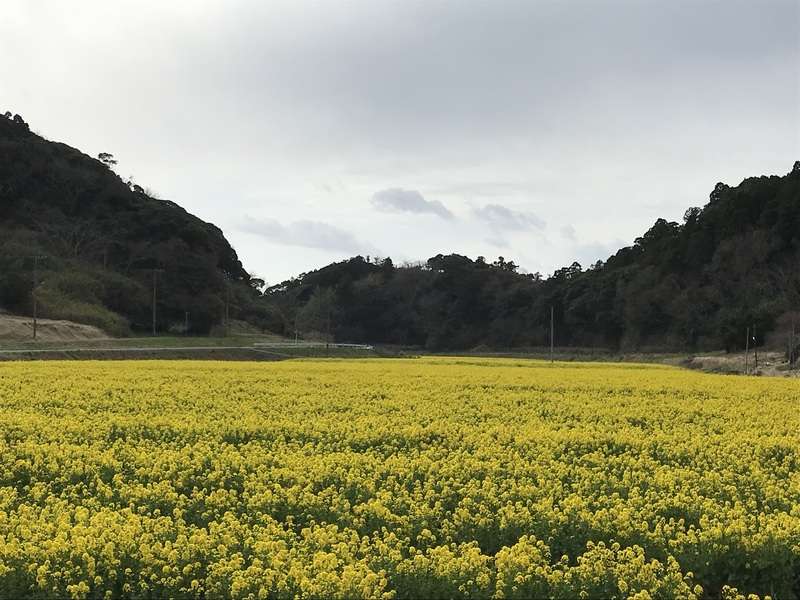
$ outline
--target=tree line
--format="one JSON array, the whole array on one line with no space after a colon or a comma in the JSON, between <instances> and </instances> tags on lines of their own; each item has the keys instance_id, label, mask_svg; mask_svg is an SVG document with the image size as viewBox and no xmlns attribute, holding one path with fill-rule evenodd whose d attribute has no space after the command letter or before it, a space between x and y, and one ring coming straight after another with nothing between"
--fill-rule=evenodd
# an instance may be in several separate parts
<instances>
[{"instance_id":1,"label":"tree line","mask_svg":"<svg viewBox=\"0 0 800 600\"><path fill-rule=\"evenodd\" d=\"M745 347L747 326L755 326L759 345L785 330L790 320L800 317L800 162L785 176L753 177L734 187L718 183L705 206L688 208L681 223L660 219L634 243L586 269L576 262L546 277L520 273L516 264L501 257L492 262L456 254L438 255L422 263L397 266L389 259L375 260L359 256L315 270L267 289L263 296L270 313L270 327L287 335L315 335L343 341L395 344L438 350L545 346L549 344L551 307L556 325L555 345L623 350L662 350L739 349Z\"/></svg>"}]
</instances>

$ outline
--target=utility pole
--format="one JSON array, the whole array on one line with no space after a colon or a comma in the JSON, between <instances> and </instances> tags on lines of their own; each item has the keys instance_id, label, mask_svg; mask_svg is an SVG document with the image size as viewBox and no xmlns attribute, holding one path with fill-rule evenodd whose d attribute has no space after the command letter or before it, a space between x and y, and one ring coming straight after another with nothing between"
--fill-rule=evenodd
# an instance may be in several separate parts
<instances>
[{"instance_id":1,"label":"utility pole","mask_svg":"<svg viewBox=\"0 0 800 600\"><path fill-rule=\"evenodd\" d=\"M231 294L230 283L226 281L226 291L225 314L225 333L226 337L230 337L230 298Z\"/></svg>"},{"instance_id":2,"label":"utility pole","mask_svg":"<svg viewBox=\"0 0 800 600\"><path fill-rule=\"evenodd\" d=\"M795 322L794 315L792 315L791 326L790 342L789 359L789 368L793 369L795 358L794 351L795 353L795 337L796 333L795 328Z\"/></svg>"},{"instance_id":3,"label":"utility pole","mask_svg":"<svg viewBox=\"0 0 800 600\"><path fill-rule=\"evenodd\" d=\"M153 286L152 293L152 334L155 338L157 334L157 288L158 274L163 273L165 269L153 268L144 269L143 270L152 272L152 282Z\"/></svg>"},{"instance_id":4,"label":"utility pole","mask_svg":"<svg viewBox=\"0 0 800 600\"><path fill-rule=\"evenodd\" d=\"M39 255L35 255L32 257L34 262L33 271L33 287L32 292L33 314L33 326L32 337L35 341L37 337L38 315L38 306L37 289L39 284L38 277L38 270L39 260L44 260L47 256Z\"/></svg>"},{"instance_id":5,"label":"utility pole","mask_svg":"<svg viewBox=\"0 0 800 600\"><path fill-rule=\"evenodd\" d=\"M550 360L552 364L554 360L554 307L555 306L551 305L550 318Z\"/></svg>"},{"instance_id":6,"label":"utility pole","mask_svg":"<svg viewBox=\"0 0 800 600\"><path fill-rule=\"evenodd\" d=\"M185 313L184 334L184 335L188 336L189 330L189 316L190 314L187 310Z\"/></svg>"},{"instance_id":7,"label":"utility pole","mask_svg":"<svg viewBox=\"0 0 800 600\"><path fill-rule=\"evenodd\" d=\"M758 364L758 352L756 340L756 326L754 323L753 328L753 334L754 356L754 374L757 374Z\"/></svg>"},{"instance_id":8,"label":"utility pole","mask_svg":"<svg viewBox=\"0 0 800 600\"><path fill-rule=\"evenodd\" d=\"M746 334L745 358L745 367L744 372L746 376L748 373L748 357L750 337L750 329L751 328L747 327Z\"/></svg>"},{"instance_id":9,"label":"utility pole","mask_svg":"<svg viewBox=\"0 0 800 600\"><path fill-rule=\"evenodd\" d=\"M329 349L331 341L331 308L329 303L327 309L326 332L326 356L329 356Z\"/></svg>"}]
</instances>

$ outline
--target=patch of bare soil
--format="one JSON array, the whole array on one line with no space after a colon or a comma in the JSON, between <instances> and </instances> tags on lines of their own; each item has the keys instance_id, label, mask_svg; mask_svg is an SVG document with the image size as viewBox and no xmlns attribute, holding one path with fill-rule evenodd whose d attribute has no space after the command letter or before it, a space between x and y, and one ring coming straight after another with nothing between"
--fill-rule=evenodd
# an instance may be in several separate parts
<instances>
[{"instance_id":1,"label":"patch of bare soil","mask_svg":"<svg viewBox=\"0 0 800 600\"><path fill-rule=\"evenodd\" d=\"M37 339L44 342L93 340L107 338L109 336L97 327L64 320L38 319L37 330ZM32 317L24 317L5 314L0 314L0 340L23 341L32 339L33 323Z\"/></svg>"},{"instance_id":2,"label":"patch of bare soil","mask_svg":"<svg viewBox=\"0 0 800 600\"><path fill-rule=\"evenodd\" d=\"M756 366L754 353L750 353L747 359L747 373L752 375L787 377L800 377L800 364L796 364L794 369L790 369L784 353L771 351L763 351L758 353L758 361ZM684 361L684 366L695 369L711 372L737 374L745 374L745 353L732 353L730 354L717 354L702 356L693 356Z\"/></svg>"}]
</instances>

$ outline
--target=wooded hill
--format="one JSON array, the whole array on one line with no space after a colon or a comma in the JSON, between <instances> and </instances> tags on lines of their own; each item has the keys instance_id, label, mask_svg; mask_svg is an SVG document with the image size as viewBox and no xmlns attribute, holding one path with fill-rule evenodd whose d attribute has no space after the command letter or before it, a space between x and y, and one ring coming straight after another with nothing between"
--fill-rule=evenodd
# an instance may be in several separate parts
<instances>
[{"instance_id":1,"label":"wooded hill","mask_svg":"<svg viewBox=\"0 0 800 600\"><path fill-rule=\"evenodd\" d=\"M800 311L800 161L787 176L752 177L733 188L719 182L704 207L687 209L682 224L660 219L631 246L623 248L607 260L584 268L576 262L547 278L519 273L516 265L501 258L493 262L453 254L432 256L425 264L396 267L389 258L378 262L357 257L313 271L267 289L264 297L273 314L273 328L285 333L315 331L345 341L412 345L434 350L460 350L481 347L496 349L549 345L550 310L553 306L556 326L555 345L632 350L659 350L736 349L745 345L746 327L755 325L757 344L789 327L792 311Z\"/></svg>"},{"instance_id":2,"label":"wooded hill","mask_svg":"<svg viewBox=\"0 0 800 600\"><path fill-rule=\"evenodd\" d=\"M0 115L0 309L21 314L31 314L34 261L38 255L38 285L36 292L41 316L89 323L117 335L151 328L154 268L157 272L158 331L179 330L185 322L186 312L193 333L206 333L222 320L226 301L237 306L237 315L258 322L258 282L252 280L218 227L200 220L172 202L153 198L140 187L125 182L106 164L64 144L51 142L31 132L20 116Z\"/></svg>"}]
</instances>

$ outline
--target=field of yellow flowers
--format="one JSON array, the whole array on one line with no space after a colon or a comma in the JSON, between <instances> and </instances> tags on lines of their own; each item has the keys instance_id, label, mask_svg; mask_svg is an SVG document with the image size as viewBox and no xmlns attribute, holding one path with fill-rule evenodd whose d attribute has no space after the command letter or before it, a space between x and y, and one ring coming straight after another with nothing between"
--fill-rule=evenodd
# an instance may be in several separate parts
<instances>
[{"instance_id":1,"label":"field of yellow flowers","mask_svg":"<svg viewBox=\"0 0 800 600\"><path fill-rule=\"evenodd\" d=\"M708 375L661 366L548 363L521 360L440 358L385 360L307 360L266 363L165 362L8 363L0 365L0 597L72 598L282 598L299 597L640 598L768 596L780 599L800 596L800 386L797 381Z\"/></svg>"}]
</instances>

